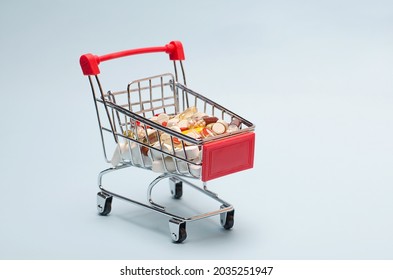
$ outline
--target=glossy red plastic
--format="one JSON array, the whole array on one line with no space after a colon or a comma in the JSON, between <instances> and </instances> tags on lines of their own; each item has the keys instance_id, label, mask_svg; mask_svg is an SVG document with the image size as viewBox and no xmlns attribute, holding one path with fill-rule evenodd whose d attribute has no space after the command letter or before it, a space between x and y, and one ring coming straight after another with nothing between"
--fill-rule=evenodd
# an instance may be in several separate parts
<instances>
[{"instance_id":1,"label":"glossy red plastic","mask_svg":"<svg viewBox=\"0 0 393 280\"><path fill-rule=\"evenodd\" d=\"M101 62L114 59L133 55L149 53L160 52L164 52L170 55L169 56L170 60L185 60L184 50L181 41L171 41L170 43L164 46L152 47L141 48L122 51L99 56L88 53L81 56L80 59L80 64L82 71L84 75L97 75L101 72L98 66Z\"/></svg>"},{"instance_id":2,"label":"glossy red plastic","mask_svg":"<svg viewBox=\"0 0 393 280\"><path fill-rule=\"evenodd\" d=\"M207 181L227 175L237 172L252 168L254 161L255 135L252 131L248 133L242 134L217 141L207 143L203 145L202 172L202 181L206 182Z\"/></svg>"}]
</instances>

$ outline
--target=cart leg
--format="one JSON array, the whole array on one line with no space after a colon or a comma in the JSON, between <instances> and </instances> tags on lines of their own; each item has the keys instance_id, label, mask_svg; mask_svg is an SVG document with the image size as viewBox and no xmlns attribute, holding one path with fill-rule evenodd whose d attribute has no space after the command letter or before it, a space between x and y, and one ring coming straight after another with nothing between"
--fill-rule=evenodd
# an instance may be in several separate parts
<instances>
[{"instance_id":1,"label":"cart leg","mask_svg":"<svg viewBox=\"0 0 393 280\"><path fill-rule=\"evenodd\" d=\"M176 178L172 177L169 180L170 185L170 189L172 197L176 199L180 199L182 197L183 193L182 181Z\"/></svg>"},{"instance_id":2,"label":"cart leg","mask_svg":"<svg viewBox=\"0 0 393 280\"><path fill-rule=\"evenodd\" d=\"M103 192L98 192L97 195L97 209L100 215L104 216L109 214L111 211L112 200L113 198L112 196Z\"/></svg>"},{"instance_id":3,"label":"cart leg","mask_svg":"<svg viewBox=\"0 0 393 280\"><path fill-rule=\"evenodd\" d=\"M121 165L123 166L113 167L109 168L101 171L98 175L98 186L101 191L97 193L97 209L99 214L103 216L107 215L111 212L111 208L113 196L112 195L107 193L103 188L102 184L102 180L103 176L114 171L129 167L132 165Z\"/></svg>"},{"instance_id":4,"label":"cart leg","mask_svg":"<svg viewBox=\"0 0 393 280\"><path fill-rule=\"evenodd\" d=\"M233 210L226 212L220 213L220 220L221 224L224 228L228 230L232 228L234 225L234 208ZM220 209L226 208L226 206L225 205L221 205Z\"/></svg>"},{"instance_id":5,"label":"cart leg","mask_svg":"<svg viewBox=\"0 0 393 280\"><path fill-rule=\"evenodd\" d=\"M184 241L187 237L186 228L186 222L175 219L171 219L170 221L169 219L169 227L171 235L172 240L176 243L180 243Z\"/></svg>"}]
</instances>

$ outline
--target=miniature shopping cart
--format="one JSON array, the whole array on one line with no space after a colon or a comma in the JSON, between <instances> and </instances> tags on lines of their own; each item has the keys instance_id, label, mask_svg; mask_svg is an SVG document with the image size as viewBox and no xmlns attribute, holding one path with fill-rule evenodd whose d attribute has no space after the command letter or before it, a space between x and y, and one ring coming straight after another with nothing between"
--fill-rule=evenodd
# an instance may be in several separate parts
<instances>
[{"instance_id":1,"label":"miniature shopping cart","mask_svg":"<svg viewBox=\"0 0 393 280\"><path fill-rule=\"evenodd\" d=\"M169 227L171 236L174 242L179 243L187 239L186 223L202 219L216 215L220 216L221 225L227 230L234 226L234 207L207 188L207 181L253 167L255 139L253 124L240 116L187 87L184 69L182 62L185 58L182 44L178 41L173 41L164 46L128 50L101 56L87 54L80 56L80 64L84 75L88 76L93 96L105 159L112 166L100 172L98 178L97 208L100 215L108 215L111 210L112 198L116 197L169 217ZM121 91L104 91L99 79L99 64L108 60L134 55L155 52L165 52L173 62L174 72L136 80L125 85ZM152 188L163 179L168 179L171 193L174 199L182 198L183 186L188 186L197 190L220 203L217 210L188 217L184 217L168 212L166 208L152 200ZM143 203L111 191L102 186L103 175L128 167L136 167L160 173L158 177L149 184L147 190L147 201ZM237 123L236 129L219 134L211 134L205 138L187 134L182 130L174 129L168 125L168 118L180 117L190 111L231 123ZM201 181L201 186L191 182L191 178ZM161 115L167 118L164 122L156 121ZM182 77L183 83L179 82L178 76ZM177 72L180 64L181 73Z\"/></svg>"}]
</instances>

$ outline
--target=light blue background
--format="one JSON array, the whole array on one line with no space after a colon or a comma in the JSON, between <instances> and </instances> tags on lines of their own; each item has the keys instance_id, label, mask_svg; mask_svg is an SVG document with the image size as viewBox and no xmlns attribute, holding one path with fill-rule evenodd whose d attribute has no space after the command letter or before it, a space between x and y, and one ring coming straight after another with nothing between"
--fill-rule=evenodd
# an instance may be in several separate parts
<instances>
[{"instance_id":1,"label":"light blue background","mask_svg":"<svg viewBox=\"0 0 393 280\"><path fill-rule=\"evenodd\" d=\"M393 5L391 1L133 1L17 1L2 1L0 5L1 109L0 259L393 259L393 254L393 81ZM255 165L254 169L212 181L209 186L236 207L235 226L229 233L221 229L217 217L188 224L188 239L181 245L172 244L169 235L167 218L114 199L112 213L107 217L98 216L96 210L96 174L107 166L103 159L93 104L87 79L82 75L78 61L81 54L91 52L99 55L124 49L167 44L170 40L180 40L184 44L186 56L185 65L189 86L255 123L257 136ZM170 66L166 56L155 54L108 63L102 76L106 89L120 89L133 79L161 73L157 65ZM108 186L118 186L126 193L145 199L145 188L155 174L133 169L108 178ZM157 188L156 198L177 210L203 210L210 205L187 190L179 203L170 199L168 187Z\"/></svg>"}]
</instances>

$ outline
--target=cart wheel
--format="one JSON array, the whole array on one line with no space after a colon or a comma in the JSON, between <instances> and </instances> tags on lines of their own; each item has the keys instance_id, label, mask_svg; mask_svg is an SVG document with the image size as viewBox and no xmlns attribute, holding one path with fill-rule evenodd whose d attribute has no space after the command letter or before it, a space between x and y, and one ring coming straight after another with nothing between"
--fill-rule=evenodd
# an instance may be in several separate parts
<instances>
[{"instance_id":1,"label":"cart wheel","mask_svg":"<svg viewBox=\"0 0 393 280\"><path fill-rule=\"evenodd\" d=\"M220 220L221 224L224 228L228 230L232 228L234 225L234 210L233 210L223 213L220 214ZM224 208L224 206L221 207Z\"/></svg>"},{"instance_id":2,"label":"cart wheel","mask_svg":"<svg viewBox=\"0 0 393 280\"><path fill-rule=\"evenodd\" d=\"M187 238L187 234L186 229L181 227L179 231L179 239L175 242L177 243L181 243Z\"/></svg>"},{"instance_id":3,"label":"cart wheel","mask_svg":"<svg viewBox=\"0 0 393 280\"><path fill-rule=\"evenodd\" d=\"M169 222L169 226L171 235L171 237L174 243L182 243L187 237L186 227L186 223L175 219L171 219Z\"/></svg>"},{"instance_id":4,"label":"cart wheel","mask_svg":"<svg viewBox=\"0 0 393 280\"><path fill-rule=\"evenodd\" d=\"M111 206L113 197L103 192L98 192L97 195L97 208L100 215L104 216L108 215L111 211Z\"/></svg>"},{"instance_id":5,"label":"cart wheel","mask_svg":"<svg viewBox=\"0 0 393 280\"><path fill-rule=\"evenodd\" d=\"M173 178L173 177L169 179L170 181L170 188L171 194L174 199L179 199L181 198L183 194L182 181L178 180L177 178Z\"/></svg>"}]
</instances>

